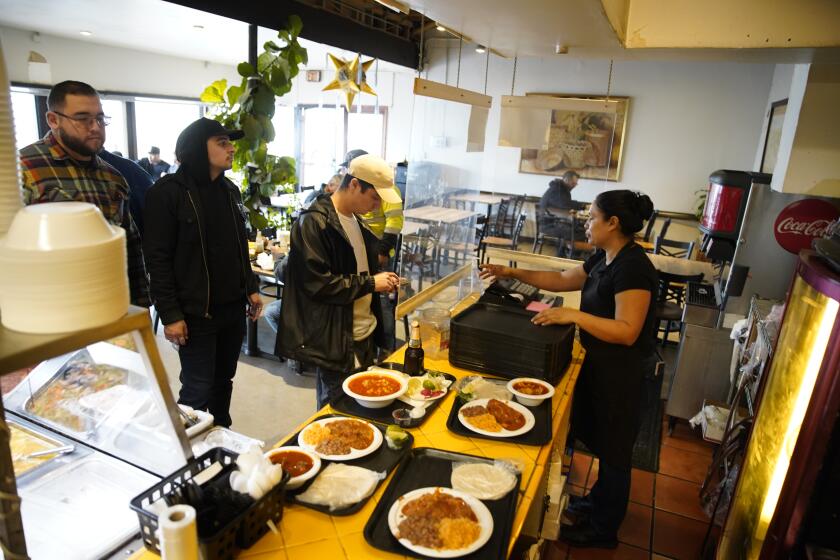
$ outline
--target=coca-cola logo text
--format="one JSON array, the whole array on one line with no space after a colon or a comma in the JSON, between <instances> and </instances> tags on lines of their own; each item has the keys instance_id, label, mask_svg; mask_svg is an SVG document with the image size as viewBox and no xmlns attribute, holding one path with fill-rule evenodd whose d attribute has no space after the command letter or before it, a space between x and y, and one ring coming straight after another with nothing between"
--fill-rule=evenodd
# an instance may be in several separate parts
<instances>
[{"instance_id":1,"label":"coca-cola logo text","mask_svg":"<svg viewBox=\"0 0 840 560\"><path fill-rule=\"evenodd\" d=\"M803 199L790 204L783 209L777 217L774 226L774 235L780 246L789 252L796 254L803 249L810 249L814 238L822 237L830 223L840 216L840 209L836 206L827 201L819 199Z\"/></svg>"},{"instance_id":2,"label":"coca-cola logo text","mask_svg":"<svg viewBox=\"0 0 840 560\"><path fill-rule=\"evenodd\" d=\"M824 234L825 230L831 221L822 219L808 222L797 222L793 217L789 217L777 223L776 228L776 232L781 234L788 233L796 235L805 235L811 237L820 237Z\"/></svg>"}]
</instances>

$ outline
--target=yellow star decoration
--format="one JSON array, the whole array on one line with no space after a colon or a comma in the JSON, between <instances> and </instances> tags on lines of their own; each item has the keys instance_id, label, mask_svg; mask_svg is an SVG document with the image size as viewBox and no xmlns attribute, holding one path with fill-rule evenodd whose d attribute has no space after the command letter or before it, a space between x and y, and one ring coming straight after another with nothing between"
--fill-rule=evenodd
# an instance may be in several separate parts
<instances>
[{"instance_id":1,"label":"yellow star decoration","mask_svg":"<svg viewBox=\"0 0 840 560\"><path fill-rule=\"evenodd\" d=\"M359 54L353 60L347 60L328 54L331 61L335 67L336 72L334 80L324 87L322 91L335 90L340 90L344 92L345 96L345 104L348 111L351 110L355 95L361 92L377 95L373 89L366 83L366 72L376 59L371 59L361 64Z\"/></svg>"}]
</instances>

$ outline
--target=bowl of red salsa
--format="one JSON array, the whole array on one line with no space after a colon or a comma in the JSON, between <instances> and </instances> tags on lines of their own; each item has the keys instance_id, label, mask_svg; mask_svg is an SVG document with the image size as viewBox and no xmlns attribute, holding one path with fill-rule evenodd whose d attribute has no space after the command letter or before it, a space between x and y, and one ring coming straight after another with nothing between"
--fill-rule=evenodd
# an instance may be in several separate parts
<instances>
[{"instance_id":1,"label":"bowl of red salsa","mask_svg":"<svg viewBox=\"0 0 840 560\"><path fill-rule=\"evenodd\" d=\"M406 379L401 373L384 370L370 370L350 375L343 383L343 389L346 394L353 398L362 406L369 408L382 408L388 406L397 398L404 394L409 386Z\"/></svg>"},{"instance_id":2,"label":"bowl of red salsa","mask_svg":"<svg viewBox=\"0 0 840 560\"><path fill-rule=\"evenodd\" d=\"M538 406L544 401L552 397L555 391L553 386L544 380L533 378L516 378L509 381L506 387L515 397L518 402L524 406L533 407Z\"/></svg>"},{"instance_id":3,"label":"bowl of red salsa","mask_svg":"<svg viewBox=\"0 0 840 560\"><path fill-rule=\"evenodd\" d=\"M313 453L297 446L287 446L270 450L264 454L273 464L279 464L285 472L289 473L290 478L285 487L290 490L298 488L318 473L321 467L321 459Z\"/></svg>"}]
</instances>

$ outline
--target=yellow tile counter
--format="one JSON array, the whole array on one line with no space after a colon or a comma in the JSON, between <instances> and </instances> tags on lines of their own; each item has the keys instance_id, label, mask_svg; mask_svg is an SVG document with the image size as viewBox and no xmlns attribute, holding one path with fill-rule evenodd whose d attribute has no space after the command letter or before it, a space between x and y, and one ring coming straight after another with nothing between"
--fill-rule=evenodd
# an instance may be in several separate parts
<instances>
[{"instance_id":1,"label":"yellow tile counter","mask_svg":"<svg viewBox=\"0 0 840 560\"><path fill-rule=\"evenodd\" d=\"M553 409L552 422L553 442L540 447L514 444L460 436L450 433L445 426L455 396L450 392L420 427L408 430L414 436L414 447L432 447L492 458L513 458L524 464L521 487L508 550L509 555L521 532L529 510L533 504L550 458L553 444L564 445L568 431L571 408L571 397L583 358L583 348L575 341L572 362L557 387L552 401ZM391 474L378 489L362 510L351 516L330 516L296 504L285 506L279 534L269 533L249 549L241 552L239 558L286 560L344 559L351 560L405 558L373 548L366 543L363 534L364 526L389 483ZM458 378L476 373L454 367L446 360L425 359L426 368L453 374ZM144 550L132 556L134 560L157 560L157 555ZM290 437L316 417L333 411L327 406L295 429ZM403 350L399 350L389 360L402 362Z\"/></svg>"}]
</instances>

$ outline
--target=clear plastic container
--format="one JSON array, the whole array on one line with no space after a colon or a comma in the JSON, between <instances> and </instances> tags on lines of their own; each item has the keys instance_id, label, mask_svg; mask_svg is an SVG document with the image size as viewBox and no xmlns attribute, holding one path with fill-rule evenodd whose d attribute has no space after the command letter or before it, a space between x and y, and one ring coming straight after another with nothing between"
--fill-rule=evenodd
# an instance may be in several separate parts
<instances>
[{"instance_id":1,"label":"clear plastic container","mask_svg":"<svg viewBox=\"0 0 840 560\"><path fill-rule=\"evenodd\" d=\"M437 307L431 307L419 311L419 319L422 344L426 357L432 359L447 359L448 353L450 334L450 314L448 309Z\"/></svg>"}]
</instances>

